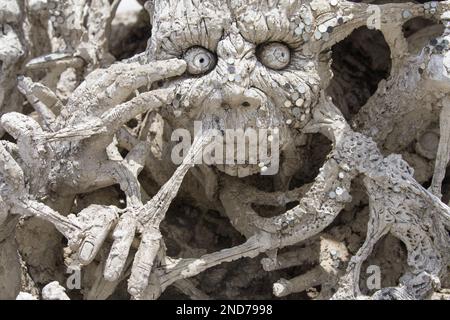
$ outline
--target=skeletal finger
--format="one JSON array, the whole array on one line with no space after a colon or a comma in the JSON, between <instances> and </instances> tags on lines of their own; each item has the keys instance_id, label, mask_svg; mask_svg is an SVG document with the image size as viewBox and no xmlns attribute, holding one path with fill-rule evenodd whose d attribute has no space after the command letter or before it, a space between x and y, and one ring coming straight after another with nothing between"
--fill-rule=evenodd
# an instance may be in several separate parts
<instances>
[{"instance_id":1,"label":"skeletal finger","mask_svg":"<svg viewBox=\"0 0 450 320\"><path fill-rule=\"evenodd\" d=\"M30 78L24 77L19 77L18 82L18 88L21 93L24 94L29 102L38 114L40 117L46 128L51 128L53 123L55 120L55 115L52 110L35 95L33 91L34 84Z\"/></svg>"},{"instance_id":2,"label":"skeletal finger","mask_svg":"<svg viewBox=\"0 0 450 320\"><path fill-rule=\"evenodd\" d=\"M3 144L0 144L0 177L11 187L15 187L16 191L24 189L25 181L24 174L22 169L17 163L12 156L7 150Z\"/></svg>"},{"instance_id":3,"label":"skeletal finger","mask_svg":"<svg viewBox=\"0 0 450 320\"><path fill-rule=\"evenodd\" d=\"M42 130L38 123L36 121L29 117L20 113L14 112L4 114L1 118L0 122L2 127L12 136L16 139L20 138L22 136L26 136L31 135L34 133L41 132Z\"/></svg>"},{"instance_id":4,"label":"skeletal finger","mask_svg":"<svg viewBox=\"0 0 450 320\"><path fill-rule=\"evenodd\" d=\"M113 233L114 242L111 248L110 253L106 262L104 273L105 279L109 281L116 281L120 276L122 272L126 262L133 239L134 239L136 227L135 219L129 214L124 214L120 219Z\"/></svg>"},{"instance_id":5,"label":"skeletal finger","mask_svg":"<svg viewBox=\"0 0 450 320\"><path fill-rule=\"evenodd\" d=\"M173 59L169 60L159 61L145 65L136 62L132 63L124 63L122 62L116 63L105 69L98 69L89 74L81 85L75 91L77 94L72 97L70 104L75 106L83 100L85 96L94 94L102 104L109 105L116 105L121 103L137 89L158 80L175 76L180 75L185 71L186 63L182 60Z\"/></svg>"},{"instance_id":6,"label":"skeletal finger","mask_svg":"<svg viewBox=\"0 0 450 320\"><path fill-rule=\"evenodd\" d=\"M60 100L52 90L44 85L40 83L33 82L33 84L31 87L31 91L33 95L34 95L43 103L54 112L59 112L63 106L62 102Z\"/></svg>"},{"instance_id":7,"label":"skeletal finger","mask_svg":"<svg viewBox=\"0 0 450 320\"><path fill-rule=\"evenodd\" d=\"M107 133L102 121L98 118L93 118L80 123L73 126L66 127L54 132L45 132L34 135L34 138L49 142L61 140L71 140L75 141L89 138L95 135L103 134Z\"/></svg>"},{"instance_id":8,"label":"skeletal finger","mask_svg":"<svg viewBox=\"0 0 450 320\"><path fill-rule=\"evenodd\" d=\"M102 120L109 133L110 132L115 132L124 124L138 115L151 110L155 110L170 102L174 97L174 88L169 88L167 89L161 89L143 93L139 95L131 100L120 105L107 112L102 115Z\"/></svg>"},{"instance_id":9,"label":"skeletal finger","mask_svg":"<svg viewBox=\"0 0 450 320\"><path fill-rule=\"evenodd\" d=\"M84 65L84 61L81 57L75 56L71 53L51 53L33 59L28 62L25 66L28 70L38 70L46 68L64 67L68 68L72 67L75 68L79 68Z\"/></svg>"},{"instance_id":10,"label":"skeletal finger","mask_svg":"<svg viewBox=\"0 0 450 320\"><path fill-rule=\"evenodd\" d=\"M432 193L441 198L442 194L441 190L446 171L446 168L450 159L450 99L446 98L442 100L442 108L440 116L440 136L433 177L430 189Z\"/></svg>"},{"instance_id":11,"label":"skeletal finger","mask_svg":"<svg viewBox=\"0 0 450 320\"><path fill-rule=\"evenodd\" d=\"M292 293L302 292L310 288L321 284L327 280L327 275L324 271L320 266L316 266L316 267L304 274L298 276L289 280L281 279L273 284L273 292L275 296L279 297L283 297L288 295Z\"/></svg>"},{"instance_id":12,"label":"skeletal finger","mask_svg":"<svg viewBox=\"0 0 450 320\"><path fill-rule=\"evenodd\" d=\"M153 228L152 230L144 232L139 248L135 256L130 277L128 281L128 291L133 297L138 298L148 285L151 272L155 258L159 250L160 246L161 235L159 231Z\"/></svg>"},{"instance_id":13,"label":"skeletal finger","mask_svg":"<svg viewBox=\"0 0 450 320\"><path fill-rule=\"evenodd\" d=\"M116 80L105 90L104 94L111 99L113 104L117 104L122 102L132 93L139 88L145 86L149 86L154 82L183 74L186 69L186 63L184 60L176 59L166 60L156 61L149 64L142 65L138 63L134 63L128 66L126 70L117 75Z\"/></svg>"},{"instance_id":14,"label":"skeletal finger","mask_svg":"<svg viewBox=\"0 0 450 320\"><path fill-rule=\"evenodd\" d=\"M100 249L109 232L117 219L117 212L118 208L113 206L109 207L104 206L92 205L82 211L79 216L84 224L89 226L89 228L86 232L86 235L80 247L79 254L79 259L82 265L86 265L92 262Z\"/></svg>"},{"instance_id":15,"label":"skeletal finger","mask_svg":"<svg viewBox=\"0 0 450 320\"><path fill-rule=\"evenodd\" d=\"M82 228L75 222L56 211L44 204L38 201L32 200L26 200L24 201L19 201L13 205L15 205L15 210L19 210L21 214L26 215L35 216L51 223L55 226L55 228L69 240L69 244L75 242Z\"/></svg>"}]
</instances>

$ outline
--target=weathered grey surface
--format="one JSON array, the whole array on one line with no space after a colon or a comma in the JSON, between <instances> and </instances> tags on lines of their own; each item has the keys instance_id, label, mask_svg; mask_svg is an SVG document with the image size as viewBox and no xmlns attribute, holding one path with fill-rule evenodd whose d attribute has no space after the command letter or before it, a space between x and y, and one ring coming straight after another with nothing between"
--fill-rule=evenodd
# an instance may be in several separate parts
<instances>
[{"instance_id":1,"label":"weathered grey surface","mask_svg":"<svg viewBox=\"0 0 450 320\"><path fill-rule=\"evenodd\" d=\"M120 1L0 0L0 135L0 298L105 299L109 297L143 299L177 296L178 292L193 299L282 297L332 299L448 299L450 250L450 191L447 170L450 152L450 2L365 4L336 0L291 1L215 0L200 1L150 0L134 19L114 18ZM259 175L268 169L261 158L257 164L194 165L189 159L199 157L217 129L276 129L280 138L280 171L274 176ZM195 137L186 159L177 167L171 159L171 132L182 127L193 134L195 120L203 120L203 133ZM381 288L366 287L366 266L375 265L382 269ZM81 270L80 288L69 287L74 275L67 270ZM126 37L136 37L135 43L123 45ZM114 62L113 51L124 60ZM138 51L148 39L145 52Z\"/></svg>"}]
</instances>

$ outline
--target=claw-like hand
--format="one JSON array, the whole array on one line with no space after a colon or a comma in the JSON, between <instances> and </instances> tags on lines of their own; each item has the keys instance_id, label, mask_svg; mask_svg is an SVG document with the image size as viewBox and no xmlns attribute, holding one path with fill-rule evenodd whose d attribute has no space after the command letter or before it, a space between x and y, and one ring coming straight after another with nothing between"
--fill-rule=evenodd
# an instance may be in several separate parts
<instances>
[{"instance_id":1,"label":"claw-like hand","mask_svg":"<svg viewBox=\"0 0 450 320\"><path fill-rule=\"evenodd\" d=\"M151 200L144 205L138 208L132 207L127 209L122 215L113 233L114 242L107 260L104 272L104 277L110 281L116 281L121 274L125 265L133 239L137 233L141 233L141 242L134 258L130 277L128 283L128 291L132 294L134 298L139 299L144 290L147 288L154 263L156 257L161 248L162 242L162 236L159 230L159 227L172 201L177 194L186 173L194 164L196 158L202 154L203 148L206 144L210 142L210 136L207 134L196 138L183 162L177 169L173 175L169 180Z\"/></svg>"},{"instance_id":2,"label":"claw-like hand","mask_svg":"<svg viewBox=\"0 0 450 320\"><path fill-rule=\"evenodd\" d=\"M19 90L24 94L39 116L42 127L32 132L28 131L24 133L44 142L72 139L78 140L88 138L97 134L108 134L112 135L124 124L138 115L151 110L155 110L170 102L174 89L162 89L145 92L126 102L128 97L142 87L150 87L154 82L183 74L186 69L186 61L177 59L155 61L150 64L130 63L116 63L106 69L99 69L88 75L86 79L73 93L65 106L50 89L25 77L19 77ZM22 121L17 114L9 114L9 116L2 119L2 124L9 133L23 132L21 125ZM55 117L55 112L61 110L59 116Z\"/></svg>"},{"instance_id":3,"label":"claw-like hand","mask_svg":"<svg viewBox=\"0 0 450 320\"><path fill-rule=\"evenodd\" d=\"M110 161L100 168L93 163L88 151L70 147L71 157L81 173L97 168L94 175L100 183L118 183L126 194L128 207L119 218L120 209L112 206L91 205L76 215L65 217L28 195L28 189L38 191L47 189L48 177L32 173L33 179L28 179L26 188L23 171L4 147L0 145L0 162L3 166L0 171L0 223L6 219L6 214L14 202L18 214L38 216L54 224L69 240L69 246L76 251L79 263L84 266L92 262L111 230L115 227L113 234L114 242L105 269L105 279L112 281L117 280L121 275L136 233L142 234L141 243L135 257L129 290L136 296L146 288L154 260L159 249L161 236L159 226L187 171L195 162L183 163L172 178L145 207L140 201L140 187L137 177L145 162L146 151L139 148L130 152L124 161ZM52 155L51 149L58 147L58 143L65 144L67 140L78 141L99 136L99 142L89 144L105 152L114 135L124 124L138 115L170 104L171 97L175 95L172 89L156 89L139 94L133 99L126 101L129 96L141 87L149 86L154 82L183 74L186 68L186 61L172 59L143 65L138 63L118 63L105 70L94 71L73 93L66 106L48 88L23 77L18 80L20 89L40 116L39 123L29 117L16 113L10 113L2 117L1 122L3 126L17 141L20 158L33 161L33 168L40 168L40 173L53 171L55 159L49 159ZM68 172L52 172L64 176L62 180L72 179L74 183L73 193L84 192L83 188L90 184L95 187L95 181L85 181L76 174L68 178ZM19 200L2 198L1 187L3 180L10 191L5 194L18 195ZM60 115L54 116L58 109L62 109ZM51 181L60 181L59 176ZM198 153L200 149L192 147ZM105 140L104 135L111 137Z\"/></svg>"},{"instance_id":4,"label":"claw-like hand","mask_svg":"<svg viewBox=\"0 0 450 320\"><path fill-rule=\"evenodd\" d=\"M113 247L107 261L104 273L106 279L112 281L116 280L120 275L129 253L129 249L136 233L141 233L141 241L138 249L135 255L130 277L128 281L128 290L133 297L138 298L148 285L151 272L153 267L154 261L161 246L161 240L162 236L159 230L159 223L155 226L148 223L143 225L138 222L139 217L132 214L126 213L124 218L120 222L113 234L114 240Z\"/></svg>"},{"instance_id":5,"label":"claw-like hand","mask_svg":"<svg viewBox=\"0 0 450 320\"><path fill-rule=\"evenodd\" d=\"M81 265L86 265L92 262L110 231L114 228L112 235L114 240L104 268L104 278L110 282L119 281L127 261L132 244L137 234L141 235L138 249L135 255L128 284L128 290L137 300L148 286L154 262L162 246L162 236L159 227L172 201L177 194L186 173L196 163L195 159L202 154L203 148L212 139L207 133L195 139L193 144L183 162L177 169L171 178L151 200L144 205L129 204L127 208L123 210L113 207L93 205L83 210L76 216L70 216L71 220L81 227L81 238L75 246L78 250L78 258ZM122 214L118 217L121 210ZM137 188L129 188L135 190Z\"/></svg>"},{"instance_id":6,"label":"claw-like hand","mask_svg":"<svg viewBox=\"0 0 450 320\"><path fill-rule=\"evenodd\" d=\"M41 137L48 141L88 138L97 134L113 134L124 124L138 115L152 110L156 110L166 104L170 104L173 94L173 89L162 89L147 91L124 103L128 97L142 87L150 87L154 82L183 74L186 68L186 61L177 59L171 59L162 61L156 61L150 64L142 65L138 63L118 63L108 68L95 71L76 89L61 112L56 121L55 130L46 133ZM38 101L50 100L52 105L46 105L50 110L55 105L37 85L27 85L30 89L27 95L28 99L38 98L30 102L34 107L39 106ZM36 111L44 118L41 112L39 107Z\"/></svg>"}]
</instances>

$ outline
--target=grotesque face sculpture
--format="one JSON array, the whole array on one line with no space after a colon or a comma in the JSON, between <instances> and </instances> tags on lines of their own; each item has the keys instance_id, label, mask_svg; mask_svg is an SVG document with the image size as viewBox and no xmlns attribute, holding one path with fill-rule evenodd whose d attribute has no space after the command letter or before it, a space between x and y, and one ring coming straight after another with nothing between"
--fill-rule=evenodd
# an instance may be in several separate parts
<instances>
[{"instance_id":1,"label":"grotesque face sculpture","mask_svg":"<svg viewBox=\"0 0 450 320\"><path fill-rule=\"evenodd\" d=\"M304 44L314 33L312 27L313 15L309 6L304 5L299 1L288 5L278 6L256 1L233 1L230 5L223 1L199 1L160 1L150 10L154 13L153 30L149 53L151 59L183 58L187 63L187 71L183 79L176 81L178 98L172 105L174 114L178 116L180 123L172 125L187 128L192 127L193 120L200 120L206 116L211 116L220 130L229 129L278 129L280 151L291 141L294 130L301 130L311 118L311 109L318 100L319 82L317 55L304 48ZM242 176L257 173L261 168L254 164L249 166L217 166L228 174ZM324 24L320 27L324 35L333 28Z\"/></svg>"},{"instance_id":2,"label":"grotesque face sculpture","mask_svg":"<svg viewBox=\"0 0 450 320\"><path fill-rule=\"evenodd\" d=\"M368 26L372 16L371 6L338 0L287 1L229 0L160 0L146 3L152 19L152 33L145 60L141 55L89 73L66 101L62 101L50 88L24 77L19 78L19 86L39 116L39 121L20 113L8 113L1 118L1 125L17 142L3 141L0 145L0 220L6 220L4 213L39 217L52 223L68 240L73 263L78 269L104 257L100 250L109 250L109 256L95 268L96 284L91 284L89 296L108 297L123 278L129 267L128 292L136 299L156 298L172 283L198 274L209 268L244 257L254 258L263 253L268 256L261 261L266 272L303 264L306 251L296 248L285 254L278 250L329 232L331 241L321 239L319 265L289 282L279 281L274 286L274 293L279 296L318 285L317 279L323 279L323 297L361 298L359 274L377 242L389 232L406 245L408 268L396 287L379 290L371 298L424 298L437 288L449 265L448 248L449 208L440 199L450 141L449 57L450 23L449 2L374 6L375 22L391 51L392 72L353 116L351 127L335 104L325 93L331 78L328 49L358 28ZM191 162L209 141L211 131L197 136L181 164L173 171L163 169L170 160L150 156L151 143L148 138L147 121L155 113L173 130L179 128L195 131L195 121L199 120L223 135L226 130L276 132L278 145L275 152L287 154L303 143L306 134L321 133L332 141L331 151L312 179L300 179L301 186L290 188L289 179L309 160L296 154L291 158L297 167L276 177L281 183L268 192L253 186L251 179L239 180L207 169L196 177L203 189L217 189L207 195L204 207L221 210L235 229L248 239L242 244L195 258L173 258L168 256L160 226L189 169L198 164ZM440 126L434 173L428 172L425 180L433 179L429 191L413 178L414 171L403 157L420 169L420 160L407 146L414 142L414 134L403 133L425 129L424 124L410 125L408 115L416 119L423 103ZM446 31L417 54L408 49L408 40L401 27L408 19L424 16L444 22ZM67 217L52 209L60 199L68 211L72 207L76 196L118 184L125 195L126 208L92 203ZM363 231L343 230L331 224L351 201L355 216L366 210L369 214L366 240L349 262L347 248L349 239ZM246 163L214 163L218 169L231 176L245 177L263 171L267 160L246 155ZM150 201L144 202L139 174L144 167L152 171L166 171L167 177L150 176L158 183L158 190ZM98 54L106 47L96 43L97 30L87 37L92 50L78 48L74 57L95 68ZM142 132L137 136L125 125L146 113ZM266 216L256 211L261 206L283 208L282 213ZM367 197L354 191L353 181L358 179L367 192ZM199 204L204 190L189 186ZM389 147L403 156L388 152L386 141L393 137ZM128 259L133 244L138 246L133 259ZM74 0L66 8L80 8ZM13 33L5 26L5 40ZM103 246L109 234L113 244ZM123 156L118 147L129 151ZM6 60L0 49L0 60Z\"/></svg>"}]
</instances>

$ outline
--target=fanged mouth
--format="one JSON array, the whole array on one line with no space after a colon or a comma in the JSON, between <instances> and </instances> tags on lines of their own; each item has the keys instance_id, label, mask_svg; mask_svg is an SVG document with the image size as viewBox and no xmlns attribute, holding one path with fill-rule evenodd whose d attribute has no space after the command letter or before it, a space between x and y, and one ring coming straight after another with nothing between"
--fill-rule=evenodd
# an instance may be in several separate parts
<instances>
[{"instance_id":1,"label":"fanged mouth","mask_svg":"<svg viewBox=\"0 0 450 320\"><path fill-rule=\"evenodd\" d=\"M221 155L221 158L214 155L207 165L215 166L218 170L231 176L244 177L257 174L266 175L272 175L278 173L279 154L288 141L291 141L291 127L283 121L285 117L280 107L276 107L274 102L264 96L256 102L250 99L235 99L243 102L234 106L224 102L221 95L216 92L209 95L201 101L201 107L194 108L198 110L189 116L194 122L194 132L200 128L195 123L200 124L202 131L213 129L222 141L217 141L218 149L210 148ZM246 105L247 100L254 102ZM190 107L198 103L189 103ZM228 149L232 150L231 157Z\"/></svg>"},{"instance_id":2,"label":"fanged mouth","mask_svg":"<svg viewBox=\"0 0 450 320\"><path fill-rule=\"evenodd\" d=\"M220 136L209 146L211 147L207 153L208 158L208 164L215 166L218 170L232 176L244 177L255 174L270 175L278 173L279 152L282 148L280 144L280 131L278 128L272 129L258 129L248 128L245 130L227 129L221 132Z\"/></svg>"}]
</instances>

